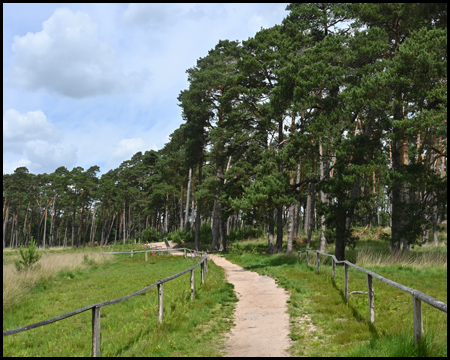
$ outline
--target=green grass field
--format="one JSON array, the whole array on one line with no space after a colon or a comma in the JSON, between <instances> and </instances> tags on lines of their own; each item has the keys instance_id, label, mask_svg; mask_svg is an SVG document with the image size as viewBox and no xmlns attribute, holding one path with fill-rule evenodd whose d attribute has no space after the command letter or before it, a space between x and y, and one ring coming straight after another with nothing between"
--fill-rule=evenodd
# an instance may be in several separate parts
<instances>
[{"instance_id":1,"label":"green grass field","mask_svg":"<svg viewBox=\"0 0 450 360\"><path fill-rule=\"evenodd\" d=\"M366 294L351 294L348 300L344 297L344 268L337 266L335 282L331 281L331 258L321 257L321 274L316 274L315 255L311 254L310 267L306 267L304 245L296 246L294 250L302 250L302 259L299 265L296 251L290 257L284 254L266 255L267 239L259 239L234 241L228 245L227 259L250 270L273 277L290 293L289 308L292 344L290 351L292 356L427 356L447 357L447 314L422 302L424 338L418 347L414 344L413 333L412 296L374 279L375 303L375 324L369 324L368 298ZM225 282L224 271L210 260L208 274L204 285L200 286L200 267L195 271L196 297L191 302L189 273L164 285L164 324L158 324L158 303L156 287L137 297L101 309L101 356L221 356L227 332L231 329L236 298L232 285ZM150 256L147 263L142 252L131 259L129 255L115 255L105 258L95 255L98 249L70 250L51 252L41 259L42 264L30 274L17 274L11 271L13 258L18 254L4 252L3 261L4 282L3 329L8 330L54 317L94 303L119 298L192 266L193 262L180 256L162 255ZM420 291L447 303L447 257L446 234L440 233L440 245L416 247L407 254L393 259L390 254L390 243L380 239L375 231L366 231L354 250L347 250L347 260L397 282ZM91 310L56 323L4 338L2 356L91 356ZM350 280L349 291L367 291L366 274L350 268L349 276ZM311 249L318 249L318 232L313 237ZM137 248L136 245L118 246L114 250ZM326 253L334 254L334 245L327 245ZM18 292L10 291L5 302L5 289L14 289L20 288ZM179 244L192 248L191 244Z\"/></svg>"},{"instance_id":2,"label":"green grass field","mask_svg":"<svg viewBox=\"0 0 450 360\"><path fill-rule=\"evenodd\" d=\"M190 273L164 284L164 321L161 326L158 322L158 302L156 286L143 294L120 303L101 308L101 356L219 356L224 343L220 334L228 331L232 325L232 313L236 299L231 285L224 282L224 271L210 261L209 268L205 284L200 285L200 266L195 271L195 281L196 293L194 300L190 300ZM116 255L108 262L98 266L94 265L84 269L63 271L49 281L43 281L22 296L14 306L3 310L3 329L7 330L45 320L94 303L115 299L137 291L161 279L177 273L192 266L192 260L179 256L163 255L149 256L149 261L145 263L144 254L135 254L134 259L127 255ZM91 310L61 321L35 329L6 337L3 342L3 356L91 356L92 343L91 336Z\"/></svg>"}]
</instances>

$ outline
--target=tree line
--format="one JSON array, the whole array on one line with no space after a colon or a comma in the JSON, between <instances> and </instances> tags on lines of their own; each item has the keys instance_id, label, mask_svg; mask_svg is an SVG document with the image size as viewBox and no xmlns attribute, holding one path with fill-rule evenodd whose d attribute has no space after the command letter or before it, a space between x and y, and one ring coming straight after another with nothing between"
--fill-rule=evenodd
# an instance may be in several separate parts
<instances>
[{"instance_id":1,"label":"tree line","mask_svg":"<svg viewBox=\"0 0 450 360\"><path fill-rule=\"evenodd\" d=\"M352 230L356 226L391 226L391 253L407 251L411 245L437 241L438 224L447 217L447 4L413 3L366 4L303 3L287 5L288 13L280 25L261 30L246 41L221 40L187 72L189 87L179 93L178 100L184 122L170 137L170 141L159 151L139 152L116 168L98 177L99 167L67 169L61 166L51 174L32 175L25 167L17 168L13 174L3 176L3 246L17 246L34 237L41 246L100 244L140 237L145 229L154 228L162 234L180 230L192 232L196 247L200 247L200 225L209 222L212 230L211 248L225 251L229 232L244 226L263 229L268 236L268 253L283 251L283 232L287 232L287 252L291 254L295 237L303 231L309 247L313 229L320 231L320 249L324 251L326 243L335 243L337 260L345 259L345 247L354 246L356 239Z\"/></svg>"}]
</instances>

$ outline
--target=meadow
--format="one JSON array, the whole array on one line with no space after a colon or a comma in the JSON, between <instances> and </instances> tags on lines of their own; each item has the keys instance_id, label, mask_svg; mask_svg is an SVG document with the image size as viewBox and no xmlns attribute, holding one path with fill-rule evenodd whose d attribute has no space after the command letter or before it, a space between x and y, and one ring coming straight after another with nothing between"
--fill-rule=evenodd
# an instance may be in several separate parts
<instances>
[{"instance_id":1,"label":"meadow","mask_svg":"<svg viewBox=\"0 0 450 360\"><path fill-rule=\"evenodd\" d=\"M223 345L219 334L227 332L232 325L232 314L236 300L232 286L224 281L224 270L209 261L207 280L200 286L200 267L195 268L195 298L190 300L190 280L189 273L164 284L164 324L158 323L158 300L156 287L140 295L120 303L101 308L101 356L219 356ZM115 299L137 291L159 280L191 267L194 263L191 259L167 254L149 256L149 261L145 262L144 254L137 254L132 258L128 255L114 255L98 263L92 252L78 254L88 263L77 267L64 269L36 283L7 307L3 306L3 329L8 330L58 316L94 303ZM3 356L91 356L92 345L91 334L91 310L39 328L5 337L3 343ZM47 260L52 257L66 256L66 260L73 259L74 254L55 254L47 255Z\"/></svg>"},{"instance_id":2,"label":"meadow","mask_svg":"<svg viewBox=\"0 0 450 360\"><path fill-rule=\"evenodd\" d=\"M366 294L350 294L349 300L344 298L344 267L337 266L335 282L331 278L331 258L321 257L320 275L316 273L315 256L310 257L310 267L305 266L305 245L296 245L293 255L280 254L266 255L267 239L261 237L252 239L231 241L225 258L246 268L272 277L290 293L289 308L292 346L289 350L292 356L447 356L447 314L422 302L424 339L417 347L414 343L413 334L412 296L374 279L375 303L375 323L369 323L368 299ZM227 333L233 325L233 311L237 300L232 285L225 282L224 271L210 260L208 274L204 285L200 285L200 268L196 268L196 294L194 300L190 300L189 275L184 275L164 285L164 323L158 324L158 302L156 288L124 302L101 308L101 356L222 356ZM3 329L7 330L51 318L97 302L114 299L131 293L192 266L193 260L164 254L152 256L145 263L144 254L100 256L98 248L79 250L49 251L40 261L40 266L28 273L17 273L11 264L18 253L3 253L4 282ZM421 291L443 302L447 303L447 258L446 231L439 233L440 246L416 246L407 254L394 258L390 254L390 243L379 236L381 231L375 229L364 232L354 250L347 249L346 257L350 261L396 282ZM91 356L91 311L55 323L4 338L3 356ZM349 291L367 291L366 274L350 268ZM319 233L314 233L310 249L318 249ZM118 245L110 250L128 250L138 245ZM334 254L334 246L328 243L326 253ZM301 263L297 257L297 250L302 250ZM189 243L179 245L191 247Z\"/></svg>"}]
</instances>

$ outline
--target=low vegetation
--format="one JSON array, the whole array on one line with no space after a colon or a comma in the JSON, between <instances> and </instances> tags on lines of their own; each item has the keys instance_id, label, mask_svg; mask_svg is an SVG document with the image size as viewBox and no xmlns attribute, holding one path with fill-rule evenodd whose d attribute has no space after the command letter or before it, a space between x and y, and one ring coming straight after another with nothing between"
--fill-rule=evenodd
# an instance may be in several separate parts
<instances>
[{"instance_id":1,"label":"low vegetation","mask_svg":"<svg viewBox=\"0 0 450 360\"><path fill-rule=\"evenodd\" d=\"M412 296L374 279L375 299L375 324L368 323L368 300L366 294L351 293L347 301L344 296L343 267L336 267L336 281L331 281L331 259L321 256L321 272L317 275L313 256L310 267L306 267L305 254L306 245L299 242L290 256L285 254L267 255L267 242L265 238L240 240L244 234L236 234L234 241L230 242L226 258L250 270L271 276L290 293L289 308L292 345L289 352L294 356L447 356L447 314L422 303L425 338L417 347L413 342ZM3 328L7 330L51 318L93 303L117 298L132 293L160 279L185 269L193 264L192 259L164 254L149 255L149 261L145 263L144 254L103 256L94 247L81 250L45 251L32 271L17 271L13 263L20 257L18 252L3 252ZM196 269L196 297L190 301L189 276L185 275L164 285L164 322L161 326L157 320L158 304L156 289L122 303L106 307L101 310L101 356L221 356L227 333L232 326L234 304L237 300L232 285L225 282L224 271L210 261L207 279L204 285L200 285L200 268ZM379 230L362 232L355 249L349 249L346 254L348 260L404 285L417 289L446 303L447 296L447 240L445 231L439 234L439 246L415 246L410 252L397 257L391 257L389 237ZM91 315L89 311L60 322L5 338L3 356L91 356ZM350 292L367 292L366 274L350 268ZM181 246L193 247L185 231L170 235L171 241L178 240ZM143 244L130 242L130 244L109 246L103 250L116 251L143 248ZM319 233L313 233L311 249L318 249ZM334 253L334 246L328 243L326 253ZM298 263L297 250L302 250L301 263Z\"/></svg>"},{"instance_id":2,"label":"low vegetation","mask_svg":"<svg viewBox=\"0 0 450 360\"><path fill-rule=\"evenodd\" d=\"M375 299L375 324L370 324L368 320L368 299L366 294L353 293L347 301L344 296L344 282L343 267L336 267L336 281L331 281L331 261L329 257L321 257L321 267L320 274L316 274L315 255L310 262L311 266L307 268L304 251L299 265L296 251L291 257L284 254L270 256L266 254L265 239L243 241L233 244L227 259L253 271L273 277L279 284L290 292L289 310L291 322L291 338L294 342L290 350L292 356L447 356L447 314L423 303L422 307L425 338L419 346L415 346L413 336L412 300L410 295L374 279ZM416 247L408 254L395 258L390 257L389 242L365 238L360 241L355 249L347 252L348 260L404 285L417 289L445 302L447 298L447 254L446 239L438 247L428 246ZM349 276L350 280L349 291L367 291L366 274L350 268ZM318 249L318 233L313 238L311 249ZM333 253L334 249L332 245L328 245L326 253ZM305 246L301 245L297 249L306 250Z\"/></svg>"},{"instance_id":3,"label":"low vegetation","mask_svg":"<svg viewBox=\"0 0 450 360\"><path fill-rule=\"evenodd\" d=\"M190 301L190 284L189 273L164 284L164 321L161 326L158 322L158 301L156 287L137 297L101 309L101 356L219 356L223 345L223 337L217 335L228 331L232 325L232 313L236 299L232 286L224 281L224 271L209 261L209 271L204 285L200 285L200 266L195 271L196 294L194 300ZM127 255L115 255L101 265L75 266L63 270L49 280L39 282L33 289L21 294L20 299L3 308L3 329L8 330L54 317L94 303L114 299L139 290L163 278L179 272L193 265L193 260L164 254L150 256L146 263L143 254L136 254L132 259ZM6 337L3 343L3 356L91 356L91 311L83 313L46 326ZM54 259L61 257L66 263L70 261L81 263L96 259L89 253L52 255ZM10 277L19 275L15 273Z\"/></svg>"},{"instance_id":4,"label":"low vegetation","mask_svg":"<svg viewBox=\"0 0 450 360\"><path fill-rule=\"evenodd\" d=\"M54 251L50 252L39 252L40 258L33 267L18 271L16 264L20 261L21 256L14 252L9 253L3 256L3 310L12 308L14 305L23 304L24 299L29 291L39 285L47 283L55 278L58 273L62 272L80 271L95 264L99 265L105 262L110 256L103 255L90 251L67 251L63 252L59 251Z\"/></svg>"}]
</instances>

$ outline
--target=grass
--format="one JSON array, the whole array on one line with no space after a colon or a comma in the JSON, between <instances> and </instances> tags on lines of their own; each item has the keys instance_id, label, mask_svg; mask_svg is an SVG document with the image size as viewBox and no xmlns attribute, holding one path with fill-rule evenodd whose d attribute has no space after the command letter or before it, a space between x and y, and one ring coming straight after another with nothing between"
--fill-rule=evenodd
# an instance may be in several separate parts
<instances>
[{"instance_id":1,"label":"grass","mask_svg":"<svg viewBox=\"0 0 450 360\"><path fill-rule=\"evenodd\" d=\"M77 252L58 253L54 252L46 252L33 268L27 271L17 272L13 264L14 260L18 257L17 253L12 253L3 256L3 310L13 307L15 304L22 303L22 299L27 292L38 285L52 280L60 271L73 271L86 268L95 264L100 265L112 257L109 255L100 255L99 253L87 252L82 252Z\"/></svg>"},{"instance_id":2,"label":"grass","mask_svg":"<svg viewBox=\"0 0 450 360\"><path fill-rule=\"evenodd\" d=\"M158 300L156 287L139 296L101 309L101 356L219 356L223 348L224 334L233 326L231 320L236 299L232 285L224 282L224 271L210 261L208 265L209 270L204 284L200 286L200 266L195 271L195 281L196 293L194 300L190 301L190 281L189 273L164 284L164 324L158 324ZM132 258L127 255L116 255L109 261L99 266L94 266L63 271L50 281L41 282L22 296L21 301L9 308L3 309L3 326L4 330L22 326L54 317L91 304L121 297L141 289L163 278L179 272L193 265L192 261L179 256L161 255L149 256L149 261L145 263L144 254L137 254ZM52 324L4 338L3 347L3 356L91 356L91 311L86 312Z\"/></svg>"},{"instance_id":3,"label":"grass","mask_svg":"<svg viewBox=\"0 0 450 360\"><path fill-rule=\"evenodd\" d=\"M310 267L306 267L304 251L298 264L296 250L305 250L305 245L295 246L293 255L266 255L267 239L262 238L229 243L226 258L252 271L271 276L290 293L289 310L291 325L290 337L294 341L289 353L294 356L447 356L447 315L423 302L422 308L425 337L417 347L413 340L412 299L410 295L374 279L375 301L375 324L368 323L368 295L352 294L347 301L344 296L343 267L336 267L336 281L331 281L331 258L321 256L321 272L317 275L313 256ZM161 326L157 320L158 306L156 288L124 302L101 309L101 356L220 356L224 347L225 335L233 325L231 320L236 299L232 285L225 282L224 270L209 261L209 272L204 285L200 286L200 268L196 269L196 298L191 302L188 274L164 285L164 322ZM4 330L29 324L63 314L89 304L117 298L141 289L157 280L176 273L192 265L192 260L169 255L149 256L149 262L145 263L144 254L136 254L133 259L126 255L116 255L101 265L92 257L96 249L84 249L82 264L63 270L30 284L20 296L15 297L3 307ZM447 295L447 258L446 233L439 233L440 246L415 246L408 254L393 259L390 255L390 243L383 240L383 229L369 230L360 235L360 241L355 249L346 251L347 260L397 282L423 292L446 303ZM91 356L91 312L84 313L50 325L4 338L3 356ZM350 267L350 291L367 291L366 275ZM138 244L108 247L108 251L140 248ZM4 265L12 264L15 254L4 253ZM310 249L318 249L319 233L314 233ZM68 256L81 251L68 249L62 252ZM334 254L334 245L327 245L326 253ZM48 251L47 259L58 254ZM86 253L92 261L84 261Z\"/></svg>"},{"instance_id":4,"label":"grass","mask_svg":"<svg viewBox=\"0 0 450 360\"><path fill-rule=\"evenodd\" d=\"M447 356L447 315L423 302L422 308L425 337L420 346L415 346L413 339L412 299L410 295L374 279L375 301L375 324L370 324L368 320L368 299L366 294L352 294L348 300L343 296L344 284L343 267L336 267L336 281L331 281L331 258L321 256L321 267L320 274L316 274L315 257L310 258L310 267L306 267L304 251L302 254L302 262L298 265L297 254L290 256L279 254L271 256L265 254L265 239L254 239L234 244L226 258L250 270L273 277L284 288L290 292L289 309L291 325L291 338L294 342L290 350L292 356ZM445 302L447 298L447 249L444 244L438 247L426 246L413 248L409 254L395 259L390 258L389 243L381 241L362 239L356 249L347 251L348 260L373 271L389 279L418 290ZM367 291L366 274L350 268L349 276L350 280L349 291ZM318 249L318 233L313 239L311 249ZM327 245L327 253L334 254L333 246Z\"/></svg>"}]
</instances>

